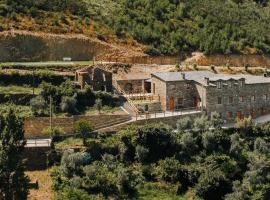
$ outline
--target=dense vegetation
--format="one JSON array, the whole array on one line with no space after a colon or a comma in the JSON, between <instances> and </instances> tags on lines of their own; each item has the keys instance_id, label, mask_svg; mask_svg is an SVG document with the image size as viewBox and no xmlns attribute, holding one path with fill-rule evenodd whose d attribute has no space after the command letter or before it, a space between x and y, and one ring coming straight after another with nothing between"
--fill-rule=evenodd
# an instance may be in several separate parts
<instances>
[{"instance_id":1,"label":"dense vegetation","mask_svg":"<svg viewBox=\"0 0 270 200\"><path fill-rule=\"evenodd\" d=\"M60 85L61 86L56 86L50 83L46 82L42 82L40 86L41 91L39 96L37 96L31 100L30 104L34 115L39 116L45 116L49 114L49 108L50 103L52 104L54 113L61 113L75 114L79 114L83 112L88 107L92 107L96 105L98 106L97 109L99 112L102 108L102 106L108 106L112 107L117 106L119 102L119 98L110 93L100 91L96 92L92 91L89 85L83 90L77 88L73 82L68 79L67 80Z\"/></svg>"},{"instance_id":2,"label":"dense vegetation","mask_svg":"<svg viewBox=\"0 0 270 200\"><path fill-rule=\"evenodd\" d=\"M206 53L238 53L242 52L253 53L270 53L270 37L269 33L270 21L270 9L269 0L176 0L93 0L62 0L58 1L38 0L17 1L11 0L0 0L0 17L7 18L9 23L5 23L1 24L0 29L23 28L32 30L35 29L56 32L76 32L99 37L101 39L106 40L115 33L119 39L120 38L127 41L132 37L141 42L150 46L145 51L150 54L154 55L165 54L176 54L180 52L188 52L196 50L200 50ZM31 19L27 24L23 19L27 17Z\"/></svg>"},{"instance_id":3,"label":"dense vegetation","mask_svg":"<svg viewBox=\"0 0 270 200\"><path fill-rule=\"evenodd\" d=\"M25 169L25 165L22 157L22 153L24 148L25 143L23 125L23 120L17 117L14 112L10 108L6 115L0 115L0 181L0 199L7 200L26 200L28 193L28 184L29 180L24 173Z\"/></svg>"},{"instance_id":4,"label":"dense vegetation","mask_svg":"<svg viewBox=\"0 0 270 200\"><path fill-rule=\"evenodd\" d=\"M64 151L59 166L55 167L52 173L53 183L53 188L57 193L57 199L77 199L106 199L110 198L121 199L185 199L190 198L197 199L254 200L265 200L270 198L270 148L269 138L270 128L269 124L261 125L252 125L251 121L247 119L238 122L238 128L226 130L220 128L221 121L216 113L209 119L204 116L191 121L188 117L177 122L177 131L164 124L150 124L143 126L132 126L112 136L102 135L93 136L84 142L85 147L83 152Z\"/></svg>"}]
</instances>

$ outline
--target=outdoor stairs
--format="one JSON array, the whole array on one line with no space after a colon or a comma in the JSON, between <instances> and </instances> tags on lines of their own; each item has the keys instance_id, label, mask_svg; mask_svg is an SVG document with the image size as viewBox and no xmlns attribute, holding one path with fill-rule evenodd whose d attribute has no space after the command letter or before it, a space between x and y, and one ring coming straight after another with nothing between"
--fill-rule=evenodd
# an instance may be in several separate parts
<instances>
[{"instance_id":1,"label":"outdoor stairs","mask_svg":"<svg viewBox=\"0 0 270 200\"><path fill-rule=\"evenodd\" d=\"M101 121L96 123L95 126L95 130L97 130L113 126L127 122L133 119L132 118L130 115L124 115L115 117L112 115L111 119L105 122L106 121Z\"/></svg>"}]
</instances>

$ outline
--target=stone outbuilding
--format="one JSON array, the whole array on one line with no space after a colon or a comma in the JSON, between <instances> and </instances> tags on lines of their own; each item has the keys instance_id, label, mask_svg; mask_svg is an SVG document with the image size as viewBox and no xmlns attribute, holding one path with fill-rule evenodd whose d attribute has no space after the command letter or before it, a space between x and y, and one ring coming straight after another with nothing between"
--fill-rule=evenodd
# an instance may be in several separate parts
<instances>
[{"instance_id":1,"label":"stone outbuilding","mask_svg":"<svg viewBox=\"0 0 270 200\"><path fill-rule=\"evenodd\" d=\"M250 117L248 116L255 117L270 113L270 80L269 76L237 75L217 74L207 71L191 71L187 72L176 72L156 73L152 74L151 82L152 94L160 97L161 106L163 111L176 111L186 109L192 109L203 110L209 115L213 112L218 112L222 117L228 121L233 121L237 118Z\"/></svg>"},{"instance_id":2,"label":"stone outbuilding","mask_svg":"<svg viewBox=\"0 0 270 200\"><path fill-rule=\"evenodd\" d=\"M101 68L102 67L96 66L90 66L76 71L75 76L75 82L77 82L83 89L85 86L86 85L90 85L94 91L101 91L112 92L112 73Z\"/></svg>"}]
</instances>

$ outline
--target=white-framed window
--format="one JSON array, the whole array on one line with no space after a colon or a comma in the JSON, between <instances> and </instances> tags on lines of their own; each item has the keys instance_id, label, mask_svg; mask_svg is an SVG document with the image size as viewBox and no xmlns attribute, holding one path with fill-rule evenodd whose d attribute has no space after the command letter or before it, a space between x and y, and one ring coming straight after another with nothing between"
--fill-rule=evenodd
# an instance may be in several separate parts
<instances>
[{"instance_id":1,"label":"white-framed window","mask_svg":"<svg viewBox=\"0 0 270 200\"><path fill-rule=\"evenodd\" d=\"M266 94L263 95L263 100L266 101L268 97L268 95Z\"/></svg>"},{"instance_id":2,"label":"white-framed window","mask_svg":"<svg viewBox=\"0 0 270 200\"><path fill-rule=\"evenodd\" d=\"M244 97L242 96L239 97L239 102L244 102Z\"/></svg>"},{"instance_id":3,"label":"white-framed window","mask_svg":"<svg viewBox=\"0 0 270 200\"><path fill-rule=\"evenodd\" d=\"M230 81L228 83L228 87L231 88L232 88L233 83Z\"/></svg>"},{"instance_id":4,"label":"white-framed window","mask_svg":"<svg viewBox=\"0 0 270 200\"><path fill-rule=\"evenodd\" d=\"M245 83L245 81L243 80L240 81L240 86L243 87Z\"/></svg>"},{"instance_id":5,"label":"white-framed window","mask_svg":"<svg viewBox=\"0 0 270 200\"><path fill-rule=\"evenodd\" d=\"M217 88L220 89L221 89L222 82L221 84L220 80L218 83L217 81Z\"/></svg>"},{"instance_id":6,"label":"white-framed window","mask_svg":"<svg viewBox=\"0 0 270 200\"><path fill-rule=\"evenodd\" d=\"M254 94L252 97L251 95L251 101L254 102L256 101L256 98Z\"/></svg>"}]
</instances>

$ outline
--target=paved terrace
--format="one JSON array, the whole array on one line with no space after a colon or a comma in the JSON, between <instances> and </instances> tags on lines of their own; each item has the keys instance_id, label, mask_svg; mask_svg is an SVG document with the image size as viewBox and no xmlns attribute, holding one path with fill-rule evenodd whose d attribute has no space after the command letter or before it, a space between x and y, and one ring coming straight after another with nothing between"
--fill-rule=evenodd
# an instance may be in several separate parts
<instances>
[{"instance_id":1,"label":"paved terrace","mask_svg":"<svg viewBox=\"0 0 270 200\"><path fill-rule=\"evenodd\" d=\"M132 118L133 121L145 120L150 119L165 118L175 116L184 116L192 114L198 114L203 112L201 110L191 109L190 110L176 111L173 112L169 111L164 112L160 112L145 114L139 114Z\"/></svg>"}]
</instances>

